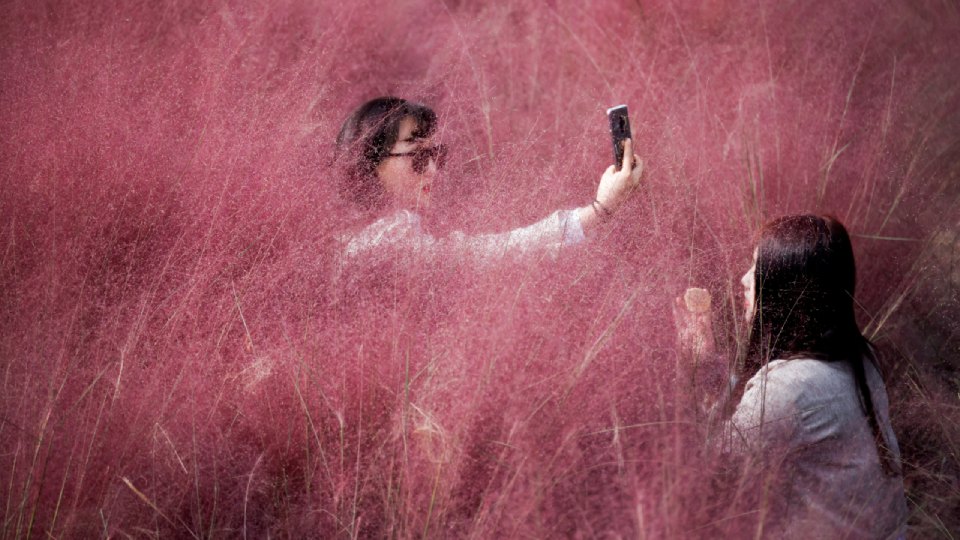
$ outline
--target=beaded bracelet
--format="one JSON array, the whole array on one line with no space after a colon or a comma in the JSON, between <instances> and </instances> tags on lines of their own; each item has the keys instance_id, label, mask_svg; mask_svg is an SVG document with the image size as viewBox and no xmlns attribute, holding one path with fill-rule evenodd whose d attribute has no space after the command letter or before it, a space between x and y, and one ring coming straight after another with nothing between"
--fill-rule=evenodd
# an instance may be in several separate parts
<instances>
[{"instance_id":1,"label":"beaded bracelet","mask_svg":"<svg viewBox=\"0 0 960 540\"><path fill-rule=\"evenodd\" d=\"M595 213L599 216L603 218L609 217L613 215L611 211L604 206L599 200L594 200L591 205Z\"/></svg>"}]
</instances>

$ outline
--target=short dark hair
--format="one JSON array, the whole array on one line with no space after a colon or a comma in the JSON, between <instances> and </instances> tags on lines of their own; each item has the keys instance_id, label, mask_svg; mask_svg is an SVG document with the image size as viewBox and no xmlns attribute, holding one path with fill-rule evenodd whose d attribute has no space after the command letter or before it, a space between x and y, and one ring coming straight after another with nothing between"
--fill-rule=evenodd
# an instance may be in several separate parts
<instances>
[{"instance_id":1,"label":"short dark hair","mask_svg":"<svg viewBox=\"0 0 960 540\"><path fill-rule=\"evenodd\" d=\"M344 122L336 139L336 161L339 165L339 190L343 196L365 210L376 210L382 207L384 200L384 190L375 170L397 141L400 125L403 119L409 117L418 124L414 136L419 137L429 137L436 129L436 113L425 105L396 97L386 96L369 100L353 111Z\"/></svg>"}]
</instances>

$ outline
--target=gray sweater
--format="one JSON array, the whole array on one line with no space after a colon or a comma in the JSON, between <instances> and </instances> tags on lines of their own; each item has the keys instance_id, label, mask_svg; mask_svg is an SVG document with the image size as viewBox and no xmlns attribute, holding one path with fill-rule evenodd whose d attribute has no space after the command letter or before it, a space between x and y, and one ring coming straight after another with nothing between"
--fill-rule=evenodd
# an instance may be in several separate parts
<instances>
[{"instance_id":1,"label":"gray sweater","mask_svg":"<svg viewBox=\"0 0 960 540\"><path fill-rule=\"evenodd\" d=\"M775 462L781 479L772 496L781 515L773 520L776 527L771 536L789 538L897 538L905 533L906 507L902 476L885 476L881 466L875 440L858 398L852 367L846 362L829 362L811 359L773 360L747 382L744 394L730 421L733 452ZM898 472L900 467L900 452L890 424L887 395L881 377L871 362L865 361L865 373L883 439Z\"/></svg>"}]
</instances>

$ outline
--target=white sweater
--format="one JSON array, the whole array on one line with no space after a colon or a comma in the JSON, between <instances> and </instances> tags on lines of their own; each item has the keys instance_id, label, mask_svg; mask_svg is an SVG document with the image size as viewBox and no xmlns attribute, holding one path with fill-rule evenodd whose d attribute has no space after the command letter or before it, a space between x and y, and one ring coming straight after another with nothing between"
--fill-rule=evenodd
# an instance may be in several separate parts
<instances>
[{"instance_id":1,"label":"white sweater","mask_svg":"<svg viewBox=\"0 0 960 540\"><path fill-rule=\"evenodd\" d=\"M501 233L468 236L461 232L456 232L446 237L437 238L424 231L418 214L408 210L402 210L378 220L356 234L344 239L344 255L347 262L374 251L382 251L386 248L398 248L425 259L458 258L463 262L475 266L483 266L507 255L516 256L543 254L555 257L563 246L576 244L584 240L584 233L576 211L570 210L557 211L540 221L528 226Z\"/></svg>"}]
</instances>

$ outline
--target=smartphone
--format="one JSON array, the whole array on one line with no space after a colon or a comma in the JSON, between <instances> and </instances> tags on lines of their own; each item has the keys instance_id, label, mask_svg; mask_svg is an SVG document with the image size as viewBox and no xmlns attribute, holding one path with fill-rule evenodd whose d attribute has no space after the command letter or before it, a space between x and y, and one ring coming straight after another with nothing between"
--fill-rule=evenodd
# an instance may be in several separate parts
<instances>
[{"instance_id":1,"label":"smartphone","mask_svg":"<svg viewBox=\"0 0 960 540\"><path fill-rule=\"evenodd\" d=\"M614 154L614 161L615 165L618 170L622 167L624 155L624 140L631 138L631 132L628 113L628 109L626 105L620 105L608 109L607 114L609 122Z\"/></svg>"}]
</instances>

